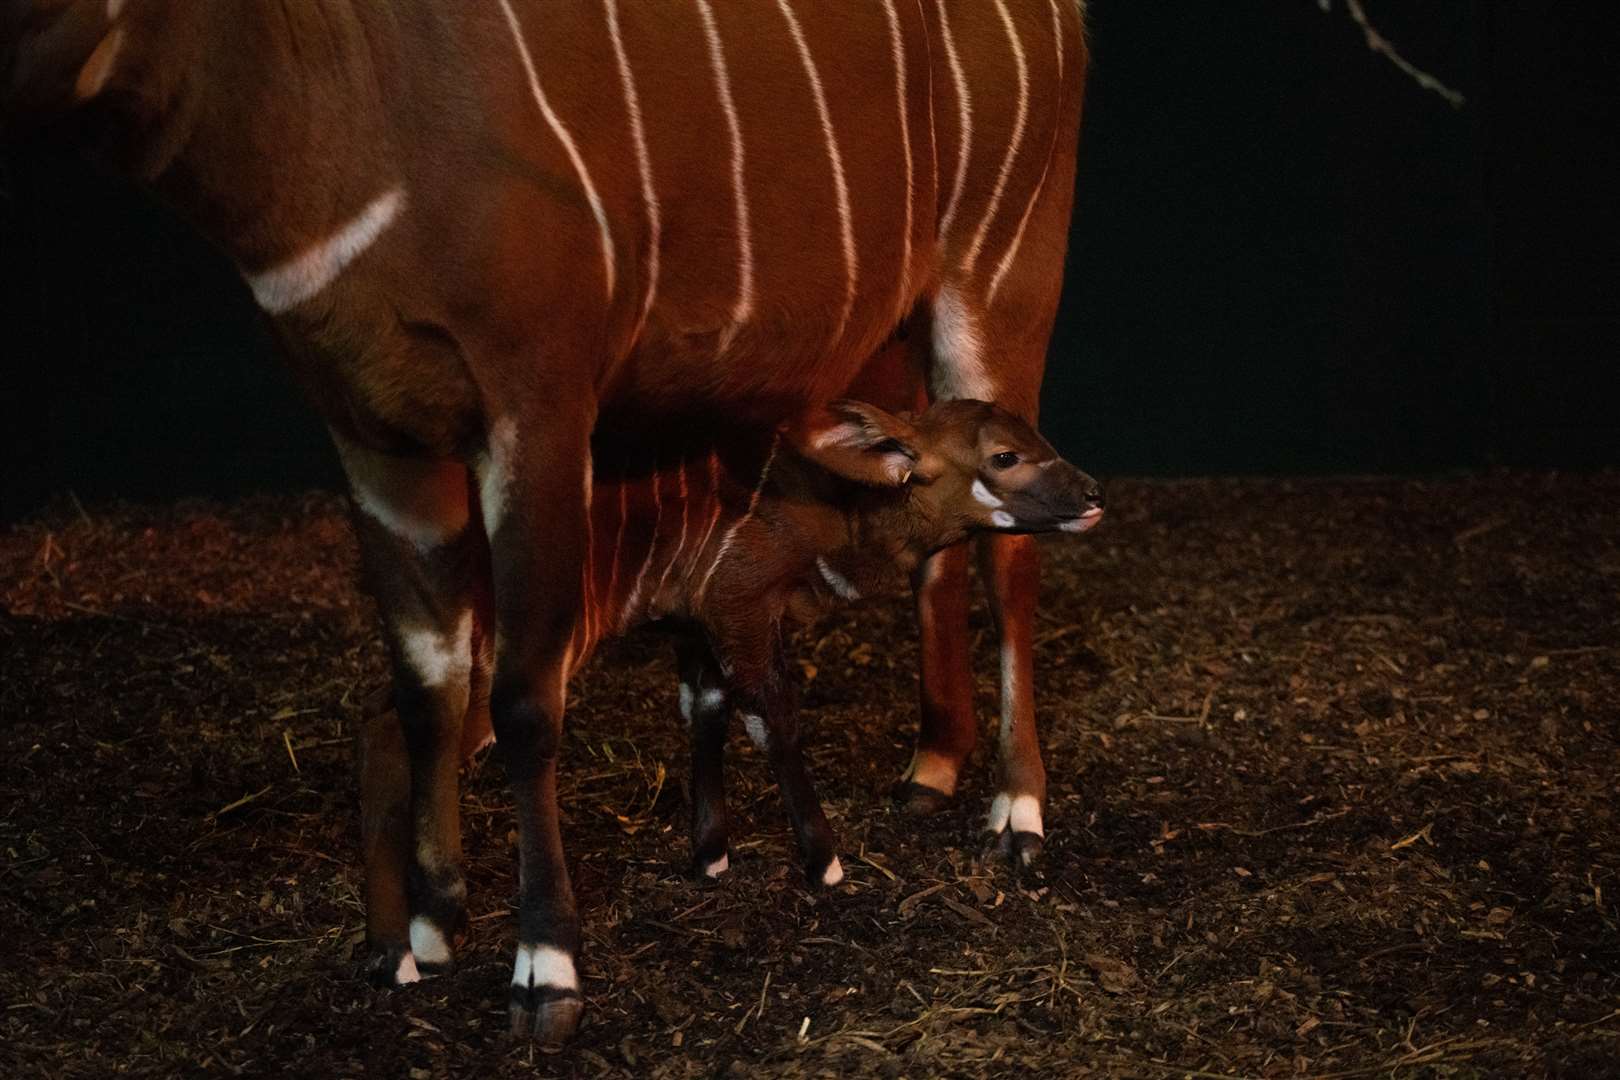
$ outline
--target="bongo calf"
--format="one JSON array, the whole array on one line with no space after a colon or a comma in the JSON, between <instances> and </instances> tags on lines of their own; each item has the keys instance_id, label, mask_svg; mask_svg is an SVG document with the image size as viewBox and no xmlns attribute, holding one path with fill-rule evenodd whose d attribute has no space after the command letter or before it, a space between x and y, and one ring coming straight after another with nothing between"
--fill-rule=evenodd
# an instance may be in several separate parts
<instances>
[{"instance_id":1,"label":"bongo calf","mask_svg":"<svg viewBox=\"0 0 1620 1080\"><path fill-rule=\"evenodd\" d=\"M767 756L787 806L810 882L831 886L843 878L831 833L800 751L797 718L783 648L784 624L806 621L830 599L854 599L872 579L896 568L908 572L933 553L976 532L1086 531L1102 517L1104 500L1098 483L1062 458L1028 424L992 404L951 399L910 420L861 402L838 401L810 418L772 432L723 435L671 465L598 441L590 508L590 553L580 591L585 603L569 648L571 669L578 671L597 643L637 625L656 622L676 632L682 713L691 725L692 856L695 872L715 878L728 868L727 815L721 758L732 712L740 713L749 737ZM389 714L368 733L362 764L368 895L373 906L404 905L410 840L399 811L409 803L410 776L397 720ZM411 920L410 950L373 972L385 982L448 966L452 948L430 913ZM460 744L467 755L492 739L487 708L472 709ZM480 629L470 629L475 668L489 665ZM1010 825L1039 833L1039 814L1026 821L1013 809ZM563 980L577 993L571 962Z\"/></svg>"}]
</instances>

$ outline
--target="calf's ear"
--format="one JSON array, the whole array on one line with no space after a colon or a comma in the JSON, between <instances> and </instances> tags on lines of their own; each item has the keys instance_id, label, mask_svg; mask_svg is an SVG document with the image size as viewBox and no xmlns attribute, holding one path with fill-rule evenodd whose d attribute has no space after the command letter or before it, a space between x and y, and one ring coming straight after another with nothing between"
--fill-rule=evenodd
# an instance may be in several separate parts
<instances>
[{"instance_id":1,"label":"calf's ear","mask_svg":"<svg viewBox=\"0 0 1620 1080\"><path fill-rule=\"evenodd\" d=\"M790 425L784 430L787 440L801 456L846 479L873 486L900 487L909 481L920 456L914 446L916 431L911 422L867 403L840 399Z\"/></svg>"}]
</instances>

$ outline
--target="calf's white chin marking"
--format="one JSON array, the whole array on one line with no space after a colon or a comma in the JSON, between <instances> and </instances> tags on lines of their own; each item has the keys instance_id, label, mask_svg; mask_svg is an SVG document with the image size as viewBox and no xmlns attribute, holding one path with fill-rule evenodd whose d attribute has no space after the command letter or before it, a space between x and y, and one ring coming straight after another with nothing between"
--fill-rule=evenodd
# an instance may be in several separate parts
<instances>
[{"instance_id":1,"label":"calf's white chin marking","mask_svg":"<svg viewBox=\"0 0 1620 1080\"><path fill-rule=\"evenodd\" d=\"M704 871L705 876L711 879L717 878L729 870L729 855L723 852L719 857L705 866Z\"/></svg>"},{"instance_id":2,"label":"calf's white chin marking","mask_svg":"<svg viewBox=\"0 0 1620 1080\"><path fill-rule=\"evenodd\" d=\"M513 980L513 986L530 987L547 987L578 991L578 981L573 959L567 952L555 946L544 944L528 946L520 944L517 949Z\"/></svg>"},{"instance_id":3,"label":"calf's white chin marking","mask_svg":"<svg viewBox=\"0 0 1620 1080\"><path fill-rule=\"evenodd\" d=\"M331 235L283 263L260 272L244 275L259 307L271 314L283 313L312 298L329 286L354 260L367 250L396 218L405 205L405 191L396 185L377 196L354 217L337 228Z\"/></svg>"},{"instance_id":4,"label":"calf's white chin marking","mask_svg":"<svg viewBox=\"0 0 1620 1080\"><path fill-rule=\"evenodd\" d=\"M409 928L409 936L413 955L420 958L423 963L440 965L449 963L451 959L451 951L448 943L438 928L425 918L419 916L412 919Z\"/></svg>"},{"instance_id":5,"label":"calf's white chin marking","mask_svg":"<svg viewBox=\"0 0 1620 1080\"><path fill-rule=\"evenodd\" d=\"M1044 837L1043 822L1039 801L1032 795L1024 794L1013 796L1005 792L995 795L987 820L987 830L998 834L1009 828L1016 833L1025 832Z\"/></svg>"},{"instance_id":6,"label":"calf's white chin marking","mask_svg":"<svg viewBox=\"0 0 1620 1080\"><path fill-rule=\"evenodd\" d=\"M406 952L399 962L394 978L396 987L417 983L422 979L412 953Z\"/></svg>"},{"instance_id":7,"label":"calf's white chin marking","mask_svg":"<svg viewBox=\"0 0 1620 1080\"><path fill-rule=\"evenodd\" d=\"M991 518L992 523L999 528L1008 528L1013 527L1016 523L1016 519L1010 514L1003 510L999 509L992 511Z\"/></svg>"},{"instance_id":8,"label":"calf's white chin marking","mask_svg":"<svg viewBox=\"0 0 1620 1080\"><path fill-rule=\"evenodd\" d=\"M759 716L750 714L744 717L744 725L748 735L756 747L762 751L767 750L769 745L769 732L764 720Z\"/></svg>"},{"instance_id":9,"label":"calf's white chin marking","mask_svg":"<svg viewBox=\"0 0 1620 1080\"><path fill-rule=\"evenodd\" d=\"M822 877L822 884L829 887L837 885L843 881L845 875L839 859L835 856L823 872Z\"/></svg>"}]
</instances>

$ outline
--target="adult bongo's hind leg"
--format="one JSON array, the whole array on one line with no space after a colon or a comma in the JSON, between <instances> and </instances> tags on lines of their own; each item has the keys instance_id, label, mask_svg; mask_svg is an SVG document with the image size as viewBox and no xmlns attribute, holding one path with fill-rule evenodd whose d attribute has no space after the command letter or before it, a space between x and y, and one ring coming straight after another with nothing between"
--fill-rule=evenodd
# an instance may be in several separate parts
<instances>
[{"instance_id":1,"label":"adult bongo's hind leg","mask_svg":"<svg viewBox=\"0 0 1620 1080\"><path fill-rule=\"evenodd\" d=\"M693 873L708 879L717 878L729 869L728 818L724 779L724 752L732 710L723 677L706 641L694 636L677 638L681 711L690 729L690 836Z\"/></svg>"},{"instance_id":2,"label":"adult bongo's hind leg","mask_svg":"<svg viewBox=\"0 0 1620 1080\"><path fill-rule=\"evenodd\" d=\"M916 570L912 579L921 650L919 679L920 727L913 758L895 789L895 799L913 813L928 814L944 809L955 793L959 773L977 742L977 725L974 710L968 619L968 548L963 543L936 553Z\"/></svg>"},{"instance_id":3,"label":"adult bongo's hind leg","mask_svg":"<svg viewBox=\"0 0 1620 1080\"><path fill-rule=\"evenodd\" d=\"M1039 550L1032 536L988 535L979 540L980 564L1000 642L1001 686L1001 719L998 737L998 783L986 825L1001 853L1023 865L1031 864L1040 853L1044 834L1042 818L1046 783L1035 719L1033 695L1033 635L1039 572Z\"/></svg>"}]
</instances>

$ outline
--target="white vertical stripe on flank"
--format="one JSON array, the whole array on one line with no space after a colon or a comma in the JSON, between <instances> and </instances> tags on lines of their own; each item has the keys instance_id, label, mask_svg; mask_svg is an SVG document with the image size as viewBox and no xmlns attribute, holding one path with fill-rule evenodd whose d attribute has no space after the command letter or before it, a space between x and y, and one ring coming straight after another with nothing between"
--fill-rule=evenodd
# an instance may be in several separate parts
<instances>
[{"instance_id":1,"label":"white vertical stripe on flank","mask_svg":"<svg viewBox=\"0 0 1620 1080\"><path fill-rule=\"evenodd\" d=\"M818 112L834 179L846 272L845 302L831 343L835 345L841 340L854 306L857 286L858 264L849 195L841 157L822 83L801 27L787 0L778 0L778 5L787 22L807 75L815 104Z\"/></svg>"},{"instance_id":2,"label":"white vertical stripe on flank","mask_svg":"<svg viewBox=\"0 0 1620 1080\"><path fill-rule=\"evenodd\" d=\"M1028 65L1014 22L1003 0L994 0L1012 47L1018 83L1018 96L1013 129L988 205L964 260L964 272L971 274L998 209L1014 162L1021 144L1027 123L1029 91Z\"/></svg>"},{"instance_id":3,"label":"white vertical stripe on flank","mask_svg":"<svg viewBox=\"0 0 1620 1080\"><path fill-rule=\"evenodd\" d=\"M899 296L896 319L903 319L910 300L911 253L914 192L914 169L909 130L905 52L898 15L893 0L883 0L886 15L889 23L895 68L901 139L904 151L906 193Z\"/></svg>"},{"instance_id":4,"label":"white vertical stripe on flank","mask_svg":"<svg viewBox=\"0 0 1620 1080\"><path fill-rule=\"evenodd\" d=\"M738 294L731 316L733 325L721 340L721 352L728 345L737 328L751 318L754 298L753 260L749 207L745 186L745 156L739 116L732 95L728 71L715 18L708 0L695 0L703 23L712 67L715 75L720 102L727 121L732 150L732 176L739 252L738 275Z\"/></svg>"},{"instance_id":5,"label":"white vertical stripe on flank","mask_svg":"<svg viewBox=\"0 0 1620 1080\"><path fill-rule=\"evenodd\" d=\"M714 506L707 529L694 552L693 559L683 578L683 589L707 548L714 531L723 512L720 490L719 464L717 451L711 448L709 459L709 496L714 502ZM688 590L687 597L691 595Z\"/></svg>"},{"instance_id":6,"label":"white vertical stripe on flank","mask_svg":"<svg viewBox=\"0 0 1620 1080\"><path fill-rule=\"evenodd\" d=\"M405 204L405 190L396 186L377 196L355 216L323 240L287 261L264 271L243 275L261 309L271 314L283 313L320 293L369 247L394 220Z\"/></svg>"},{"instance_id":7,"label":"white vertical stripe on flank","mask_svg":"<svg viewBox=\"0 0 1620 1080\"><path fill-rule=\"evenodd\" d=\"M670 574L680 559L688 534L689 506L690 501L686 470L686 461L683 453L677 472L678 480L678 496L681 506L681 526L677 546L666 565L653 594L654 604L668 582Z\"/></svg>"},{"instance_id":8,"label":"white vertical stripe on flank","mask_svg":"<svg viewBox=\"0 0 1620 1080\"><path fill-rule=\"evenodd\" d=\"M605 602L609 607L607 613L611 619L617 612L612 608L624 535L628 519L628 484L625 477L621 477L618 486L619 491L618 508L618 521L607 586Z\"/></svg>"},{"instance_id":9,"label":"white vertical stripe on flank","mask_svg":"<svg viewBox=\"0 0 1620 1080\"><path fill-rule=\"evenodd\" d=\"M727 531L699 587L693 594L693 608L697 607L705 596L710 581L717 568L728 552L740 528L754 515L769 477L780 442L780 434L774 434L770 447L759 478L750 496L745 512Z\"/></svg>"},{"instance_id":10,"label":"white vertical stripe on flank","mask_svg":"<svg viewBox=\"0 0 1620 1080\"><path fill-rule=\"evenodd\" d=\"M1049 0L1051 12L1056 53L1058 79L1061 84L1064 67L1064 51L1061 18L1058 0Z\"/></svg>"},{"instance_id":11,"label":"white vertical stripe on flank","mask_svg":"<svg viewBox=\"0 0 1620 1080\"><path fill-rule=\"evenodd\" d=\"M582 622L585 632L584 644L577 654L582 658L590 651L595 640L595 622L599 617L595 609L595 555L593 514L594 474L592 453L587 445L584 457L583 498L585 533L584 577L581 597L582 611Z\"/></svg>"},{"instance_id":12,"label":"white vertical stripe on flank","mask_svg":"<svg viewBox=\"0 0 1620 1080\"><path fill-rule=\"evenodd\" d=\"M616 283L616 265L611 235L604 208L588 170L571 135L551 108L542 88L519 21L508 0L498 0L511 32L533 97L547 124L561 143L577 174L599 229L604 264L607 296L611 301Z\"/></svg>"},{"instance_id":13,"label":"white vertical stripe on flank","mask_svg":"<svg viewBox=\"0 0 1620 1080\"><path fill-rule=\"evenodd\" d=\"M948 64L950 68L957 98L959 122L958 157L951 194L940 222L939 237L945 239L954 220L965 183L972 133L972 117L971 100L964 73L949 26L944 0L936 0L939 17L940 33L945 45Z\"/></svg>"},{"instance_id":14,"label":"white vertical stripe on flank","mask_svg":"<svg viewBox=\"0 0 1620 1080\"><path fill-rule=\"evenodd\" d=\"M1042 193L1055 148L1059 126L1054 119L1052 134L1052 142L1038 182L1031 194L1013 237L996 270L992 276L985 300L985 309L991 307L1005 277L1012 267L1034 209ZM1064 50L1058 0L1050 0L1052 13L1058 78L1058 92L1061 97L1064 60Z\"/></svg>"},{"instance_id":15,"label":"white vertical stripe on flank","mask_svg":"<svg viewBox=\"0 0 1620 1080\"><path fill-rule=\"evenodd\" d=\"M647 289L634 337L638 337L655 298L660 269L661 211L655 189L639 98L620 32L617 0L606 0L607 22L618 66L634 143L643 199L648 222Z\"/></svg>"},{"instance_id":16,"label":"white vertical stripe on flank","mask_svg":"<svg viewBox=\"0 0 1620 1080\"><path fill-rule=\"evenodd\" d=\"M620 626L621 630L637 615L640 596L645 578L651 566L657 547L661 525L662 507L660 488L660 473L656 457L653 462L651 495L655 508L654 521L648 542L648 549L621 614Z\"/></svg>"}]
</instances>

